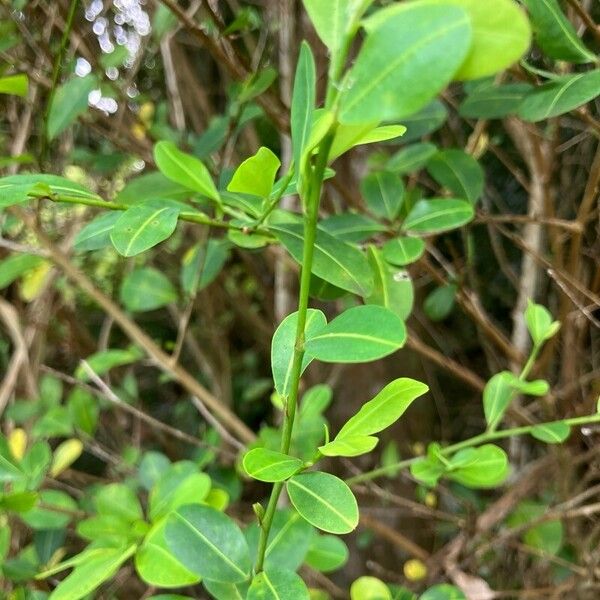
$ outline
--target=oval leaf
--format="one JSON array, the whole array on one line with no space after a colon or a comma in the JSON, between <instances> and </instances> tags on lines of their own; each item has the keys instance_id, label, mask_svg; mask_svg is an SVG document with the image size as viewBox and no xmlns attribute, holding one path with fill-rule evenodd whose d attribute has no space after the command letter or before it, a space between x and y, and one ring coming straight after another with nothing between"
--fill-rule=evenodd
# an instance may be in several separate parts
<instances>
[{"instance_id":1,"label":"oval leaf","mask_svg":"<svg viewBox=\"0 0 600 600\"><path fill-rule=\"evenodd\" d=\"M268 569L254 576L245 600L309 600L309 592L303 580L294 572L280 569Z\"/></svg>"},{"instance_id":2,"label":"oval leaf","mask_svg":"<svg viewBox=\"0 0 600 600\"><path fill-rule=\"evenodd\" d=\"M569 426L566 422L558 421L557 422L542 424L534 426L531 431L531 435L536 439L549 444L556 444L564 442L569 436L571 431Z\"/></svg>"},{"instance_id":3,"label":"oval leaf","mask_svg":"<svg viewBox=\"0 0 600 600\"><path fill-rule=\"evenodd\" d=\"M313 568L319 571L327 573L339 569L348 561L349 553L347 546L340 538L330 535L320 535L314 537L312 544L306 557L306 563Z\"/></svg>"},{"instance_id":4,"label":"oval leaf","mask_svg":"<svg viewBox=\"0 0 600 600\"><path fill-rule=\"evenodd\" d=\"M155 208L139 205L131 208L124 212L114 225L110 234L110 238L114 247L122 256L129 257L142 253L170 237L175 230L177 225L179 209L169 207Z\"/></svg>"},{"instance_id":5,"label":"oval leaf","mask_svg":"<svg viewBox=\"0 0 600 600\"><path fill-rule=\"evenodd\" d=\"M266 482L278 482L286 480L300 470L303 466L303 462L297 458L263 448L256 448L246 453L243 459L243 465L248 475L255 479Z\"/></svg>"},{"instance_id":6,"label":"oval leaf","mask_svg":"<svg viewBox=\"0 0 600 600\"><path fill-rule=\"evenodd\" d=\"M468 15L460 8L453 6L425 6L420 3L411 3L395 14L380 10L382 16L374 26L368 28L368 35L347 78L347 88L341 96L339 118L341 123L364 123L370 121L394 120L413 114L422 108L449 83L467 56L471 40L471 28Z\"/></svg>"},{"instance_id":7,"label":"oval leaf","mask_svg":"<svg viewBox=\"0 0 600 600\"><path fill-rule=\"evenodd\" d=\"M340 479L328 473L320 472L310 472L294 476L286 484L289 497L292 503L298 512L303 518L316 527L326 532L340 534L348 533L355 529L358 524L359 516L357 502L349 487Z\"/></svg>"},{"instance_id":8,"label":"oval leaf","mask_svg":"<svg viewBox=\"0 0 600 600\"><path fill-rule=\"evenodd\" d=\"M417 202L403 223L403 230L423 234L430 234L437 233L457 228L471 221L474 216L474 210L472 205L468 202L462 200L450 199L433 199L429 200L421 200Z\"/></svg>"},{"instance_id":9,"label":"oval leaf","mask_svg":"<svg viewBox=\"0 0 600 600\"><path fill-rule=\"evenodd\" d=\"M204 578L224 583L235 583L244 581L248 576L250 567L249 552L244 536L235 522L222 513L210 507L198 505L188 505L180 508L169 516L165 532L166 545L174 555L187 569Z\"/></svg>"}]
</instances>

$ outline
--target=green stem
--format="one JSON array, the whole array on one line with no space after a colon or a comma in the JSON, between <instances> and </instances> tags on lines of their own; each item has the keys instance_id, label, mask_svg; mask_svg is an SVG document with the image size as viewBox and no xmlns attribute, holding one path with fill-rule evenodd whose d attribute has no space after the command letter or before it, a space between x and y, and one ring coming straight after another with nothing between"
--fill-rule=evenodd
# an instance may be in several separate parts
<instances>
[{"instance_id":1,"label":"green stem","mask_svg":"<svg viewBox=\"0 0 600 600\"><path fill-rule=\"evenodd\" d=\"M578 417L556 421L542 423L535 425L524 426L497 431L483 433L458 443L446 447L441 450L440 454L447 456L465 448L483 445L492 441L523 435L531 434L532 430L536 427L553 424L559 422L564 423L571 427L581 426L596 423L600 423L600 413L595 415ZM415 457L372 470L348 479L345 481L350 485L372 480L378 477L401 470L406 469L419 460L421 460L421 457Z\"/></svg>"},{"instance_id":2,"label":"green stem","mask_svg":"<svg viewBox=\"0 0 600 600\"><path fill-rule=\"evenodd\" d=\"M61 40L60 47L53 66L52 80L47 102L44 113L44 131L41 136L40 163L44 163L48 148L47 124L50 112L55 95L64 57L72 28L77 7L80 0L71 0L65 26Z\"/></svg>"},{"instance_id":3,"label":"green stem","mask_svg":"<svg viewBox=\"0 0 600 600\"><path fill-rule=\"evenodd\" d=\"M330 132L321 143L306 195L304 222L304 234L303 255L300 284L297 324L290 381L290 392L284 404L284 418L280 450L284 455L289 452L298 400L298 394L304 354L305 329L307 316L312 266L317 229L318 215L320 200L327 161L334 137L334 132ZM268 540L279 498L283 488L283 483L274 483L265 513L260 523L261 527L255 571L257 574L263 570Z\"/></svg>"},{"instance_id":4,"label":"green stem","mask_svg":"<svg viewBox=\"0 0 600 600\"><path fill-rule=\"evenodd\" d=\"M29 196L39 199L47 199L56 202L82 205L100 208L113 211L125 211L131 208L131 206L112 202L108 202L101 199L85 198L76 196L58 195L49 196L43 193L34 193ZM256 232L268 235L268 231L259 229L254 227L246 227L234 225L226 221L211 218L201 213L189 212L181 212L178 217L179 220L193 223L206 225L217 228L237 230L243 233Z\"/></svg>"}]
</instances>

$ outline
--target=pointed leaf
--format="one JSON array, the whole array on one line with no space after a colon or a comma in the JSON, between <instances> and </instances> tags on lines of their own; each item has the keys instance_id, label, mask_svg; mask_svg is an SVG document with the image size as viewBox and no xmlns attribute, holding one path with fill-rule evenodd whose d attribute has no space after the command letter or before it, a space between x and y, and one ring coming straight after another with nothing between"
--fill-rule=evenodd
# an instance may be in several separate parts
<instances>
[{"instance_id":1,"label":"pointed leaf","mask_svg":"<svg viewBox=\"0 0 600 600\"><path fill-rule=\"evenodd\" d=\"M428 386L418 381L408 378L400 378L393 381L386 386L371 400L363 405L357 414L350 418L338 433L335 439L342 439L349 436L360 435L371 435L379 432L388 427L400 418L416 398L428 392Z\"/></svg>"},{"instance_id":2,"label":"pointed leaf","mask_svg":"<svg viewBox=\"0 0 600 600\"><path fill-rule=\"evenodd\" d=\"M512 384L515 376L507 371L503 371L493 376L487 383L483 392L483 402L485 417L489 428L496 428L501 421L514 396L514 388Z\"/></svg>"},{"instance_id":3,"label":"pointed leaf","mask_svg":"<svg viewBox=\"0 0 600 600\"><path fill-rule=\"evenodd\" d=\"M356 500L349 487L340 479L328 473L315 471L294 476L287 482L286 486L291 502L302 517L317 528L330 533L342 534L351 532L358 525L359 515Z\"/></svg>"},{"instance_id":4,"label":"pointed leaf","mask_svg":"<svg viewBox=\"0 0 600 600\"><path fill-rule=\"evenodd\" d=\"M173 142L161 141L156 144L154 148L154 156L156 164L162 173L169 179L189 189L199 193L219 203L220 199L219 194L206 167L200 160L193 156L180 151Z\"/></svg>"},{"instance_id":5,"label":"pointed leaf","mask_svg":"<svg viewBox=\"0 0 600 600\"><path fill-rule=\"evenodd\" d=\"M304 40L301 45L294 81L291 110L291 130L294 162L297 172L302 172L302 159L310 134L313 122L313 116L316 99L316 69L313 55L309 45Z\"/></svg>"},{"instance_id":6,"label":"pointed leaf","mask_svg":"<svg viewBox=\"0 0 600 600\"><path fill-rule=\"evenodd\" d=\"M372 305L350 308L337 317L305 343L305 350L308 355L324 362L366 362L379 359L392 353L402 347L406 340L406 330L403 322L396 314L383 307Z\"/></svg>"},{"instance_id":7,"label":"pointed leaf","mask_svg":"<svg viewBox=\"0 0 600 600\"><path fill-rule=\"evenodd\" d=\"M230 182L227 187L228 191L255 195L266 199L271 193L275 180L276 175L281 163L275 154L269 149L265 147L260 147L256 154L242 162L235 172Z\"/></svg>"},{"instance_id":8,"label":"pointed leaf","mask_svg":"<svg viewBox=\"0 0 600 600\"><path fill-rule=\"evenodd\" d=\"M49 112L46 127L48 139L51 140L64 131L68 127L81 115L87 111L88 107L88 99L89 95L97 85L96 79L92 74L84 77L73 76L63 84L59 85L53 98Z\"/></svg>"},{"instance_id":9,"label":"pointed leaf","mask_svg":"<svg viewBox=\"0 0 600 600\"><path fill-rule=\"evenodd\" d=\"M336 439L318 448L323 456L334 457L338 456L345 457L353 457L365 454L373 450L379 441L377 437L361 435L349 435L340 439Z\"/></svg>"}]
</instances>

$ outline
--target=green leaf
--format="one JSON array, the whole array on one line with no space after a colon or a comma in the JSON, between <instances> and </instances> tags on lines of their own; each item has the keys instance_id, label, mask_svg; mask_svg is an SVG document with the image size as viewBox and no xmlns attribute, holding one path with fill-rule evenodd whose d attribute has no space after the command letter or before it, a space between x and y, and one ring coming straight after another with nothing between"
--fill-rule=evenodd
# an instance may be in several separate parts
<instances>
[{"instance_id":1,"label":"green leaf","mask_svg":"<svg viewBox=\"0 0 600 600\"><path fill-rule=\"evenodd\" d=\"M37 267L45 261L41 256L26 254L13 254L0 261L0 289L3 289L28 272Z\"/></svg>"},{"instance_id":2,"label":"green leaf","mask_svg":"<svg viewBox=\"0 0 600 600\"><path fill-rule=\"evenodd\" d=\"M363 296L369 296L373 285L373 281L368 262L363 253L354 246L338 239L318 228L315 245L312 271L315 275L336 286L347 291ZM303 225L294 223L282 223L278 224L270 224L269 227L295 260L301 264L303 252Z\"/></svg>"},{"instance_id":3,"label":"green leaf","mask_svg":"<svg viewBox=\"0 0 600 600\"><path fill-rule=\"evenodd\" d=\"M386 385L373 399L364 404L358 412L348 420L336 436L336 440L355 435L371 435L377 433L390 426L400 418L416 398L420 397L428 391L428 386L418 381L408 378L399 378Z\"/></svg>"},{"instance_id":4,"label":"green leaf","mask_svg":"<svg viewBox=\"0 0 600 600\"><path fill-rule=\"evenodd\" d=\"M126 548L107 548L99 550L94 556L77 565L71 574L59 583L50 595L49 600L78 600L85 597L104 582L114 576L122 564L134 554L137 546L133 545Z\"/></svg>"},{"instance_id":5,"label":"green leaf","mask_svg":"<svg viewBox=\"0 0 600 600\"><path fill-rule=\"evenodd\" d=\"M102 249L110 245L110 234L115 224L122 215L120 211L111 211L99 215L86 225L76 236L73 246L75 250L80 252L97 250Z\"/></svg>"},{"instance_id":6,"label":"green leaf","mask_svg":"<svg viewBox=\"0 0 600 600\"><path fill-rule=\"evenodd\" d=\"M402 226L404 231L412 232L422 234L432 234L455 229L471 221L474 216L474 211L473 207L470 203L463 200L451 199L427 199L425 200L419 200L412 209L404 221Z\"/></svg>"},{"instance_id":7,"label":"green leaf","mask_svg":"<svg viewBox=\"0 0 600 600\"><path fill-rule=\"evenodd\" d=\"M472 27L472 44L465 60L456 74L454 79L465 80L480 79L497 73L509 67L520 59L523 54L528 50L531 39L531 30L528 19L519 5L513 0L496 0L492 3L478 0L432 0L433 4L445 4L450 3L466 11L469 17Z\"/></svg>"},{"instance_id":8,"label":"green leaf","mask_svg":"<svg viewBox=\"0 0 600 600\"><path fill-rule=\"evenodd\" d=\"M488 444L475 448L468 448L458 451L452 458L452 462L465 465L447 473L448 477L468 487L475 488L484 488L495 487L504 481L508 474L508 459L506 453L500 448L492 444Z\"/></svg>"},{"instance_id":9,"label":"green leaf","mask_svg":"<svg viewBox=\"0 0 600 600\"><path fill-rule=\"evenodd\" d=\"M386 170L400 174L406 174L416 172L425 166L428 162L438 151L437 147L431 143L424 142L412 144L400 150L389 159L385 166Z\"/></svg>"},{"instance_id":10,"label":"green leaf","mask_svg":"<svg viewBox=\"0 0 600 600\"><path fill-rule=\"evenodd\" d=\"M78 117L86 112L88 108L88 97L97 85L97 81L94 75L90 75L83 77L73 76L63 84L58 86L51 104L46 125L46 132L49 140L53 139L61 133L73 123Z\"/></svg>"},{"instance_id":11,"label":"green leaf","mask_svg":"<svg viewBox=\"0 0 600 600\"><path fill-rule=\"evenodd\" d=\"M142 253L170 237L177 227L179 209L166 207L160 208L155 208L139 205L126 210L115 223L110 234L111 241L116 250L124 257L130 257Z\"/></svg>"},{"instance_id":12,"label":"green leaf","mask_svg":"<svg viewBox=\"0 0 600 600\"><path fill-rule=\"evenodd\" d=\"M302 160L310 134L313 122L313 117L316 98L316 69L313 55L309 45L304 40L301 45L294 81L291 109L291 132L294 162L297 173L302 173Z\"/></svg>"},{"instance_id":13,"label":"green leaf","mask_svg":"<svg viewBox=\"0 0 600 600\"><path fill-rule=\"evenodd\" d=\"M419 600L467 600L466 597L461 590L454 586L447 584L441 584L429 588L424 594L419 597Z\"/></svg>"},{"instance_id":14,"label":"green leaf","mask_svg":"<svg viewBox=\"0 0 600 600\"><path fill-rule=\"evenodd\" d=\"M512 384L515 389L524 394L535 396L545 396L549 391L550 387L547 381L543 380L524 381L513 375L513 379Z\"/></svg>"},{"instance_id":15,"label":"green leaf","mask_svg":"<svg viewBox=\"0 0 600 600\"><path fill-rule=\"evenodd\" d=\"M0 77L0 94L16 95L17 96L23 97L27 96L28 90L28 78L26 74L18 74L2 77Z\"/></svg>"},{"instance_id":16,"label":"green leaf","mask_svg":"<svg viewBox=\"0 0 600 600\"><path fill-rule=\"evenodd\" d=\"M427 170L432 177L441 185L446 188L456 196L468 199L472 204L476 203L483 193L484 183L484 172L477 160L462 150L456 149L448 149L439 152L428 161Z\"/></svg>"},{"instance_id":17,"label":"green leaf","mask_svg":"<svg viewBox=\"0 0 600 600\"><path fill-rule=\"evenodd\" d=\"M600 93L600 68L589 72L569 75L557 78L535 89L526 95L518 111L519 116L527 121L535 122L554 117L564 114L579 107L596 98Z\"/></svg>"},{"instance_id":18,"label":"green leaf","mask_svg":"<svg viewBox=\"0 0 600 600\"><path fill-rule=\"evenodd\" d=\"M30 527L37 530L56 529L62 529L68 525L77 510L77 504L67 493L57 490L48 490L41 491L39 505L20 515L21 519Z\"/></svg>"},{"instance_id":19,"label":"green leaf","mask_svg":"<svg viewBox=\"0 0 600 600\"><path fill-rule=\"evenodd\" d=\"M525 5L529 11L534 31L535 41L545 54L554 59L577 63L587 63L596 61L595 55L587 49L578 36L572 24L563 13L557 0L524 0Z\"/></svg>"},{"instance_id":20,"label":"green leaf","mask_svg":"<svg viewBox=\"0 0 600 600\"><path fill-rule=\"evenodd\" d=\"M294 510L289 509L277 510L274 517L265 554L265 568L280 568L293 571L297 570L303 563L313 538L316 534L315 529ZM248 545L255 554L257 552L260 533L258 523L254 522L246 529L245 534ZM252 556L254 562L257 556Z\"/></svg>"},{"instance_id":21,"label":"green leaf","mask_svg":"<svg viewBox=\"0 0 600 600\"><path fill-rule=\"evenodd\" d=\"M385 583L377 578L370 576L362 576L353 582L350 589L350 596L351 600L392 600L391 592Z\"/></svg>"},{"instance_id":22,"label":"green leaf","mask_svg":"<svg viewBox=\"0 0 600 600\"><path fill-rule=\"evenodd\" d=\"M303 463L300 459L264 448L256 448L246 453L243 459L243 467L250 477L265 482L280 482L286 480L297 472L303 467Z\"/></svg>"},{"instance_id":23,"label":"green leaf","mask_svg":"<svg viewBox=\"0 0 600 600\"><path fill-rule=\"evenodd\" d=\"M483 86L478 86L469 93L467 97L460 106L459 113L462 117L478 119L495 119L504 117L511 114L516 114L527 93L534 89L531 85L523 83L514 83L514 84Z\"/></svg>"},{"instance_id":24,"label":"green leaf","mask_svg":"<svg viewBox=\"0 0 600 600\"><path fill-rule=\"evenodd\" d=\"M394 352L403 346L406 340L406 330L403 322L397 315L384 307L373 305L364 305L350 308L337 317L306 342L305 350L308 355L324 362L366 362L379 359Z\"/></svg>"},{"instance_id":25,"label":"green leaf","mask_svg":"<svg viewBox=\"0 0 600 600\"><path fill-rule=\"evenodd\" d=\"M525 312L525 318L528 329L535 346L538 346L554 336L560 327L560 323L553 320L551 313L543 306L529 301L528 306Z\"/></svg>"},{"instance_id":26,"label":"green leaf","mask_svg":"<svg viewBox=\"0 0 600 600\"><path fill-rule=\"evenodd\" d=\"M258 196L262 198L267 198L271 193L275 180L276 175L281 163L275 154L269 149L265 147L260 147L256 154L242 162L235 172L227 188L228 191L233 192L250 194Z\"/></svg>"},{"instance_id":27,"label":"green leaf","mask_svg":"<svg viewBox=\"0 0 600 600\"><path fill-rule=\"evenodd\" d=\"M437 458L427 456L419 459L412 464L410 468L411 475L418 481L429 487L434 487L438 481L444 474L446 470L444 465Z\"/></svg>"},{"instance_id":28,"label":"green leaf","mask_svg":"<svg viewBox=\"0 0 600 600\"><path fill-rule=\"evenodd\" d=\"M296 312L287 316L279 325L272 339L271 356L271 362L275 389L281 396L285 397L289 395L291 383L291 378L296 330L297 326L298 313ZM308 309L305 328L305 341L309 340L326 326L326 317L320 310ZM313 358L305 354L303 358L301 373L306 369Z\"/></svg>"},{"instance_id":29,"label":"green leaf","mask_svg":"<svg viewBox=\"0 0 600 600\"><path fill-rule=\"evenodd\" d=\"M394 120L413 114L428 104L451 80L467 55L471 40L471 28L468 16L462 9L452 6L425 6L418 2L404 5L401 12L389 14L390 9L378 11L382 18L375 23L367 24L368 34L355 62L347 77L345 89L340 100L339 120L343 123L364 123L369 121Z\"/></svg>"},{"instance_id":30,"label":"green leaf","mask_svg":"<svg viewBox=\"0 0 600 600\"><path fill-rule=\"evenodd\" d=\"M120 301L127 310L134 312L141 312L154 310L162 307L177 301L178 296L174 287L165 275L161 272L151 267L143 267L130 272L126 275L121 285L120 292Z\"/></svg>"},{"instance_id":31,"label":"green leaf","mask_svg":"<svg viewBox=\"0 0 600 600\"><path fill-rule=\"evenodd\" d=\"M413 306L414 294L412 281L407 271L392 268L385 261L382 253L376 246L368 246L368 257L373 273L375 283L373 293L364 300L368 304L373 304L385 307L397 314L403 321L409 316Z\"/></svg>"},{"instance_id":32,"label":"green leaf","mask_svg":"<svg viewBox=\"0 0 600 600\"><path fill-rule=\"evenodd\" d=\"M244 581L248 577L250 568L249 551L243 533L234 521L222 513L210 507L198 505L182 506L168 518L165 534L165 539L170 550L179 561L192 572L204 578L224 583L235 583Z\"/></svg>"},{"instance_id":33,"label":"green leaf","mask_svg":"<svg viewBox=\"0 0 600 600\"><path fill-rule=\"evenodd\" d=\"M166 519L162 519L155 524L146 536L135 556L135 566L138 574L144 582L150 585L162 588L179 587L196 584L201 578L191 572L177 561L167 547L164 534L166 525Z\"/></svg>"},{"instance_id":34,"label":"green leaf","mask_svg":"<svg viewBox=\"0 0 600 600\"><path fill-rule=\"evenodd\" d=\"M249 582L244 582L240 584L229 584L206 580L204 580L203 584L205 588L210 594L213 597L217 600L247 600L247 593L249 586Z\"/></svg>"},{"instance_id":35,"label":"green leaf","mask_svg":"<svg viewBox=\"0 0 600 600\"><path fill-rule=\"evenodd\" d=\"M449 284L437 288L427 296L423 304L423 308L425 313L429 319L435 322L441 321L448 317L454 308L457 290L456 284Z\"/></svg>"},{"instance_id":36,"label":"green leaf","mask_svg":"<svg viewBox=\"0 0 600 600\"><path fill-rule=\"evenodd\" d=\"M160 170L167 178L216 202L220 202L220 196L205 165L197 158L181 151L176 147L174 143L166 141L161 141L156 144L154 148L154 158L157 165Z\"/></svg>"},{"instance_id":37,"label":"green leaf","mask_svg":"<svg viewBox=\"0 0 600 600\"><path fill-rule=\"evenodd\" d=\"M483 392L483 403L485 416L488 427L493 429L497 427L501 421L514 396L513 379L516 377L512 373L505 371L496 374L487 382Z\"/></svg>"},{"instance_id":38,"label":"green leaf","mask_svg":"<svg viewBox=\"0 0 600 600\"><path fill-rule=\"evenodd\" d=\"M347 546L340 538L330 535L319 535L314 537L310 548L306 558L306 563L311 567L321 572L328 573L339 569L347 563L349 556L349 552Z\"/></svg>"},{"instance_id":39,"label":"green leaf","mask_svg":"<svg viewBox=\"0 0 600 600\"><path fill-rule=\"evenodd\" d=\"M571 429L569 425L562 421L555 422L537 425L531 430L531 435L536 439L549 444L556 444L564 442L569 437Z\"/></svg>"},{"instance_id":40,"label":"green leaf","mask_svg":"<svg viewBox=\"0 0 600 600\"><path fill-rule=\"evenodd\" d=\"M181 283L184 290L188 295L193 295L199 291L209 286L217 277L222 270L230 255L230 245L227 240L217 239L211 239L204 245L198 244L194 246L184 255L181 273Z\"/></svg>"},{"instance_id":41,"label":"green leaf","mask_svg":"<svg viewBox=\"0 0 600 600\"><path fill-rule=\"evenodd\" d=\"M78 198L96 200L101 200L101 198L88 190L83 186L73 182L63 177L47 174L28 174L24 175L16 175L0 178L0 209L31 200L32 198L29 194L36 188L43 186L49 188L49 194L70 196L74 198Z\"/></svg>"},{"instance_id":42,"label":"green leaf","mask_svg":"<svg viewBox=\"0 0 600 600\"><path fill-rule=\"evenodd\" d=\"M71 438L60 443L54 450L52 464L50 470L50 476L55 478L61 473L72 465L81 455L83 451L83 444L79 439Z\"/></svg>"},{"instance_id":43,"label":"green leaf","mask_svg":"<svg viewBox=\"0 0 600 600\"><path fill-rule=\"evenodd\" d=\"M133 346L127 349L110 349L105 351L101 351L87 357L86 361L95 373L102 376L113 368L130 364L135 362L143 356L142 352L137 348ZM79 366L75 372L75 376L82 381L87 381L89 377L83 367Z\"/></svg>"},{"instance_id":44,"label":"green leaf","mask_svg":"<svg viewBox=\"0 0 600 600\"><path fill-rule=\"evenodd\" d=\"M356 18L360 16L357 12L359 5L365 3L358 0L328 0L326 3L321 0L303 0L304 6L320 38L323 42L333 54L339 49L344 39L346 32Z\"/></svg>"},{"instance_id":45,"label":"green leaf","mask_svg":"<svg viewBox=\"0 0 600 600\"><path fill-rule=\"evenodd\" d=\"M328 216L319 223L319 227L326 231L338 239L352 243L360 243L377 233L385 231L386 227L369 217L359 213L348 212Z\"/></svg>"},{"instance_id":46,"label":"green leaf","mask_svg":"<svg viewBox=\"0 0 600 600\"><path fill-rule=\"evenodd\" d=\"M185 461L170 465L159 479L150 492L148 512L150 519L154 522L173 511L184 505L202 503L209 493L211 486L211 479L207 474L198 472L197 467L192 463Z\"/></svg>"},{"instance_id":47,"label":"green leaf","mask_svg":"<svg viewBox=\"0 0 600 600\"><path fill-rule=\"evenodd\" d=\"M116 202L128 205L133 205L147 202L150 199L157 200L164 199L184 201L190 197L190 189L169 179L159 171L157 172L145 173L128 181L123 189L116 195Z\"/></svg>"},{"instance_id":48,"label":"green leaf","mask_svg":"<svg viewBox=\"0 0 600 600\"><path fill-rule=\"evenodd\" d=\"M402 119L403 123L407 129L402 141L406 143L417 140L428 134L432 133L440 128L446 121L449 113L441 100L435 99L416 113Z\"/></svg>"},{"instance_id":49,"label":"green leaf","mask_svg":"<svg viewBox=\"0 0 600 600\"><path fill-rule=\"evenodd\" d=\"M348 533L354 530L358 524L359 516L356 500L349 487L340 479L328 473L315 471L297 475L288 480L286 486L291 502L302 517L317 528L330 533L341 534Z\"/></svg>"},{"instance_id":50,"label":"green leaf","mask_svg":"<svg viewBox=\"0 0 600 600\"><path fill-rule=\"evenodd\" d=\"M405 189L401 179L393 173L384 171L372 173L364 178L361 183L361 192L370 211L375 215L386 219L392 221L396 218L403 204Z\"/></svg>"},{"instance_id":51,"label":"green leaf","mask_svg":"<svg viewBox=\"0 0 600 600\"><path fill-rule=\"evenodd\" d=\"M139 501L136 495L128 486L118 483L103 486L94 497L94 505L98 514L103 515L117 516L131 523L135 521L143 519L142 509Z\"/></svg>"},{"instance_id":52,"label":"green leaf","mask_svg":"<svg viewBox=\"0 0 600 600\"><path fill-rule=\"evenodd\" d=\"M330 457L353 457L365 454L373 450L376 446L378 442L378 438L372 436L358 435L349 435L340 439L336 439L324 445L318 447L322 455Z\"/></svg>"},{"instance_id":53,"label":"green leaf","mask_svg":"<svg viewBox=\"0 0 600 600\"><path fill-rule=\"evenodd\" d=\"M523 541L528 545L548 555L552 555L556 554L560 551L563 541L563 527L560 520L548 520L526 530L522 537ZM507 521L510 527L517 527L525 525L542 517L550 510L549 506L542 503L531 501L523 501L518 505L516 510L509 517Z\"/></svg>"},{"instance_id":54,"label":"green leaf","mask_svg":"<svg viewBox=\"0 0 600 600\"><path fill-rule=\"evenodd\" d=\"M309 600L309 592L303 580L295 573L291 571L270 568L254 576L245 600Z\"/></svg>"},{"instance_id":55,"label":"green leaf","mask_svg":"<svg viewBox=\"0 0 600 600\"><path fill-rule=\"evenodd\" d=\"M382 248L383 258L388 262L394 265L403 266L416 262L424 253L426 246L425 242L421 238L405 237L398 237L385 243Z\"/></svg>"}]
</instances>

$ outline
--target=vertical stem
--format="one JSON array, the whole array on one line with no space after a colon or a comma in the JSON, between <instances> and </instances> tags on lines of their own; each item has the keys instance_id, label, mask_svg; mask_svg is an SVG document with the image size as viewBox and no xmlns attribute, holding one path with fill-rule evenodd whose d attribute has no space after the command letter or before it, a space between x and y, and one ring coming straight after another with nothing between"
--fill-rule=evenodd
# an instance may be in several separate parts
<instances>
[{"instance_id":1,"label":"vertical stem","mask_svg":"<svg viewBox=\"0 0 600 600\"><path fill-rule=\"evenodd\" d=\"M285 402L284 409L284 420L282 429L281 452L285 454L289 452L298 400L298 393L304 354L305 330L309 298L311 274L317 230L318 213L325 171L327 161L334 137L334 133L330 132L324 139L320 146L315 165L312 171L306 196L304 220L304 239L298 307L298 315L291 375L291 383L290 392ZM277 505L284 484L279 482L274 484L265 513L260 523L261 527L255 571L260 573L263 569L268 539Z\"/></svg>"},{"instance_id":2,"label":"vertical stem","mask_svg":"<svg viewBox=\"0 0 600 600\"><path fill-rule=\"evenodd\" d=\"M50 112L56 91L57 86L60 75L62 64L73 25L76 11L79 4L79 0L71 0L70 6L62 36L58 53L53 67L52 80L47 102L44 113L43 126L43 132L41 136L40 162L43 166L45 160L48 148L47 125Z\"/></svg>"}]
</instances>

